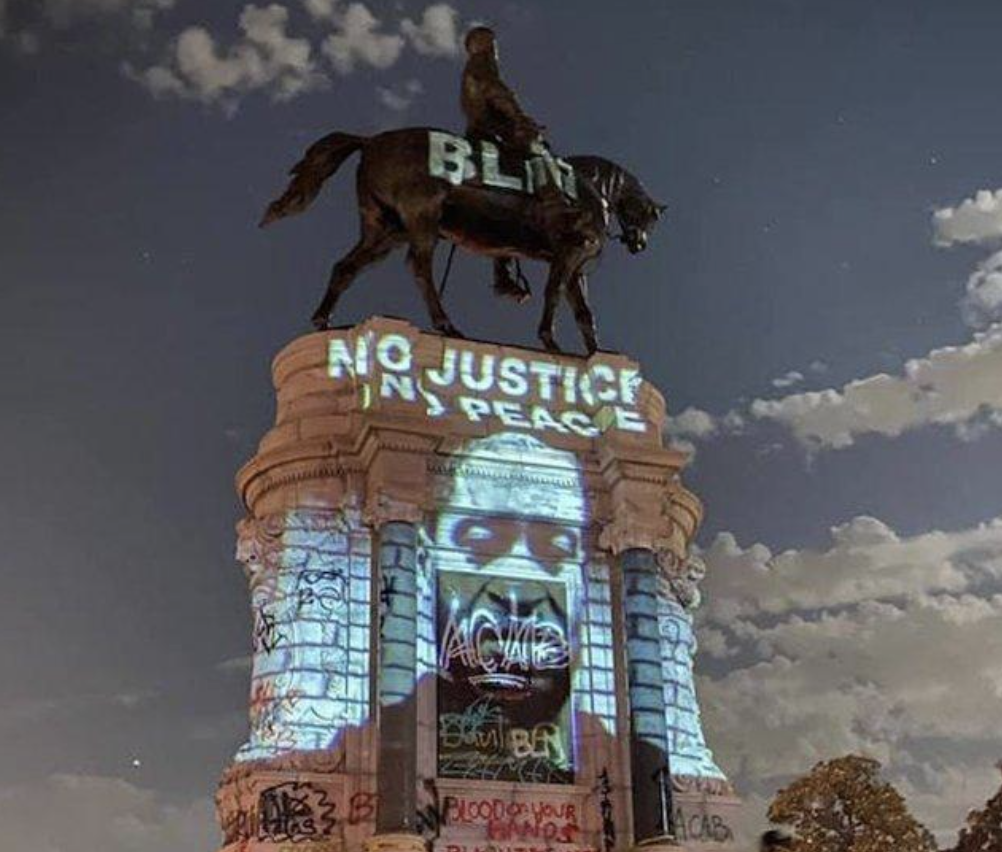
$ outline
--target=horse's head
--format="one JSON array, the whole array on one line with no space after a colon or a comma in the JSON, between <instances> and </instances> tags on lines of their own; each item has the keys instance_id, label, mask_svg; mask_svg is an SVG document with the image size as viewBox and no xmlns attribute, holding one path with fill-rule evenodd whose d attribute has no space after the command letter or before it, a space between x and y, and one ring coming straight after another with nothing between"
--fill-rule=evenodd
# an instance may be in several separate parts
<instances>
[{"instance_id":1,"label":"horse's head","mask_svg":"<svg viewBox=\"0 0 1002 852\"><path fill-rule=\"evenodd\" d=\"M615 212L622 230L621 240L632 254L642 252L647 246L649 232L657 221L661 219L666 209L666 205L659 204L649 197L638 183L634 186L627 186L615 206Z\"/></svg>"},{"instance_id":2,"label":"horse's head","mask_svg":"<svg viewBox=\"0 0 1002 852\"><path fill-rule=\"evenodd\" d=\"M649 234L655 223L663 216L666 206L656 202L647 194L639 180L624 168L606 158L595 156L573 156L566 159L580 176L591 185L617 220L622 232L620 239L632 254L639 253L646 248Z\"/></svg>"}]
</instances>

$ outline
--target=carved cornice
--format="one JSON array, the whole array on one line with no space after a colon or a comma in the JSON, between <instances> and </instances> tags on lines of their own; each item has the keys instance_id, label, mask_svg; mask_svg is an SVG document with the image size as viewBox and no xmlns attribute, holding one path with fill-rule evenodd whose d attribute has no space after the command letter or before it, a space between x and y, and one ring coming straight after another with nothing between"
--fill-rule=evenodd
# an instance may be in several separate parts
<instances>
[{"instance_id":1,"label":"carved cornice","mask_svg":"<svg viewBox=\"0 0 1002 852\"><path fill-rule=\"evenodd\" d=\"M341 455L335 455L328 442L314 441L297 445L294 452L287 449L270 453L260 453L241 468L236 477L237 489L246 507L253 512L256 503L269 493L275 490L313 480L338 480L346 482L349 474L355 472Z\"/></svg>"},{"instance_id":2,"label":"carved cornice","mask_svg":"<svg viewBox=\"0 0 1002 852\"><path fill-rule=\"evenodd\" d=\"M283 519L278 513L261 519L246 517L236 524L237 536L235 555L236 560L242 563L247 579L253 584L261 573L277 569L281 554L281 538L284 531Z\"/></svg>"},{"instance_id":3,"label":"carved cornice","mask_svg":"<svg viewBox=\"0 0 1002 852\"><path fill-rule=\"evenodd\" d=\"M690 611L698 608L702 600L699 586L706 573L705 563L698 557L690 554L685 560L676 560L659 554L658 561L661 568L661 593L678 601L681 606Z\"/></svg>"},{"instance_id":4,"label":"carved cornice","mask_svg":"<svg viewBox=\"0 0 1002 852\"><path fill-rule=\"evenodd\" d=\"M414 524L422 523L425 513L425 507L419 503L395 498L392 494L375 488L369 492L362 514L363 521L376 530L388 522L402 522Z\"/></svg>"}]
</instances>

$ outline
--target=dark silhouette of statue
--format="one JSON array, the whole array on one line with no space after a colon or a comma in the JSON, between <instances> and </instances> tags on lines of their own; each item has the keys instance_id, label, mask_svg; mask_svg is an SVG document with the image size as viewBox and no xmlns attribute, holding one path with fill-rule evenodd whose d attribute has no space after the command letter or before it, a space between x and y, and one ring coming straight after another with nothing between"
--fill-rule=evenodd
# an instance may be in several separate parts
<instances>
[{"instance_id":1,"label":"dark silhouette of statue","mask_svg":"<svg viewBox=\"0 0 1002 852\"><path fill-rule=\"evenodd\" d=\"M587 293L587 266L601 254L613 219L621 226L618 238L633 254L646 248L649 231L665 209L653 200L634 175L606 158L590 156L558 158L548 149L543 126L529 116L501 77L494 32L478 26L466 35L467 63L463 73L461 105L468 122L466 138L429 127L404 128L366 137L334 131L313 144L291 170L292 178L283 194L269 205L261 225L302 212L313 202L325 181L356 151L362 152L356 184L361 224L360 240L332 268L326 292L313 316L314 326L324 329L339 299L361 271L403 245L435 328L446 335L462 336L447 315L433 275L434 250L440 238L495 261L495 290L522 302L530 293L517 266L517 257L538 260L550 264L538 336L546 348L559 351L553 333L556 307L562 298L570 305L588 353L598 349L596 326Z\"/></svg>"},{"instance_id":2,"label":"dark silhouette of statue","mask_svg":"<svg viewBox=\"0 0 1002 852\"><path fill-rule=\"evenodd\" d=\"M462 76L460 105L467 120L467 136L471 138L488 139L515 150L525 156L530 155L532 144L543 141L544 127L525 113L515 94L504 82L501 76L495 33L487 27L477 27L470 30L465 39L465 46L468 57Z\"/></svg>"},{"instance_id":3,"label":"dark silhouette of statue","mask_svg":"<svg viewBox=\"0 0 1002 852\"><path fill-rule=\"evenodd\" d=\"M549 156L549 147L545 137L545 126L526 114L513 90L502 80L496 38L491 28L474 27L467 33L464 44L468 57L462 77L460 104L467 121L467 137L473 139L488 139L522 156ZM537 192L542 203L538 215L550 221L542 223L551 230L561 230L572 234L581 216L569 211L563 192L551 181L542 185ZM513 256L494 259L494 288L500 294L521 301L530 296L530 289Z\"/></svg>"}]
</instances>

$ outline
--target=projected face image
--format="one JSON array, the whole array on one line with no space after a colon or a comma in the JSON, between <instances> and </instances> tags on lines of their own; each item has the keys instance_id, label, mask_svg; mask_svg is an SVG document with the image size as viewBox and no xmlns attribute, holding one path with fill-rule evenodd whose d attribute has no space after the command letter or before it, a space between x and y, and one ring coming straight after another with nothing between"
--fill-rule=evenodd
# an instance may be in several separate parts
<instances>
[{"instance_id":1,"label":"projected face image","mask_svg":"<svg viewBox=\"0 0 1002 852\"><path fill-rule=\"evenodd\" d=\"M437 616L439 735L439 771L444 776L568 784L574 779L571 734L571 685L574 650L573 585L580 577L582 556L580 525L584 515L583 488L574 455L551 449L535 438L521 434L501 434L468 446L468 458L456 468L447 507L440 515L435 533L438 595Z\"/></svg>"}]
</instances>

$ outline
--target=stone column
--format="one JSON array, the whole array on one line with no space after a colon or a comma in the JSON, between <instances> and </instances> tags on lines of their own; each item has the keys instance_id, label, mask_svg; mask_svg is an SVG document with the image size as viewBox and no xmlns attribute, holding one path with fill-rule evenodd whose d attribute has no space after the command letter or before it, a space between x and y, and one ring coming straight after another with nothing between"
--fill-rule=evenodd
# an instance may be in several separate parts
<instances>
[{"instance_id":1,"label":"stone column","mask_svg":"<svg viewBox=\"0 0 1002 852\"><path fill-rule=\"evenodd\" d=\"M376 834L365 841L368 852L424 852L425 844L417 829L418 754L417 749L417 560L418 528L429 500L427 459L434 443L414 434L380 428L369 433L366 452L372 453L368 469L365 517L378 543L375 580L378 599L376 696L378 733Z\"/></svg>"},{"instance_id":2,"label":"stone column","mask_svg":"<svg viewBox=\"0 0 1002 852\"><path fill-rule=\"evenodd\" d=\"M644 449L609 440L603 444L603 476L609 488L608 522L600 535L600 546L616 554L622 636L629 699L631 800L634 845L646 847L678 847L674 832L666 685L659 617L661 605L660 596L666 566L684 558L701 517L700 502L677 481L683 458L673 451Z\"/></svg>"},{"instance_id":3,"label":"stone column","mask_svg":"<svg viewBox=\"0 0 1002 852\"><path fill-rule=\"evenodd\" d=\"M416 558L417 530L415 524L404 521L389 521L378 530L379 619L377 687L378 721L378 803L376 825L377 833L415 833L417 762L416 740L417 726L416 701Z\"/></svg>"},{"instance_id":4,"label":"stone column","mask_svg":"<svg viewBox=\"0 0 1002 852\"><path fill-rule=\"evenodd\" d=\"M673 835L670 776L666 722L666 709L658 615L659 572L655 553L650 549L630 548L619 555L619 571L622 593L629 702L633 821L635 842L639 843L654 838Z\"/></svg>"}]
</instances>

